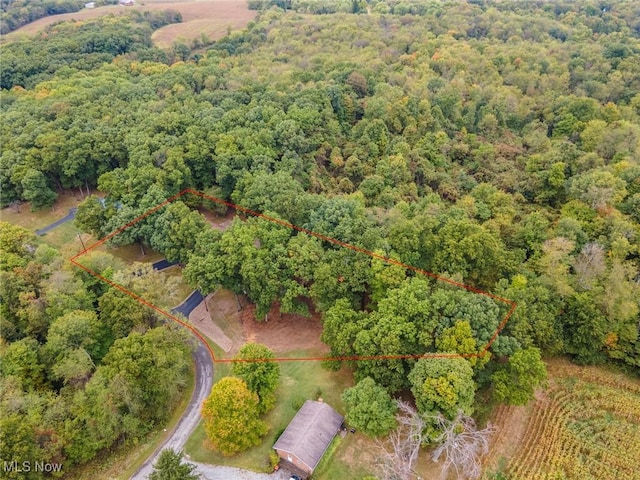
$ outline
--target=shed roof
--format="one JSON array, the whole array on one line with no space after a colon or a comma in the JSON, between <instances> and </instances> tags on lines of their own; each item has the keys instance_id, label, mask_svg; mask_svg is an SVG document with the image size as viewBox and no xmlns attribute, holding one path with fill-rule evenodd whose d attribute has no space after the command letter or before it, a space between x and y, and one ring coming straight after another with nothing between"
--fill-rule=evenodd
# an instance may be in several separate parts
<instances>
[{"instance_id":1,"label":"shed roof","mask_svg":"<svg viewBox=\"0 0 640 480\"><path fill-rule=\"evenodd\" d=\"M316 467L342 423L344 418L327 404L322 402L307 400L290 423L274 445L274 449L280 450L294 455L312 470Z\"/></svg>"}]
</instances>

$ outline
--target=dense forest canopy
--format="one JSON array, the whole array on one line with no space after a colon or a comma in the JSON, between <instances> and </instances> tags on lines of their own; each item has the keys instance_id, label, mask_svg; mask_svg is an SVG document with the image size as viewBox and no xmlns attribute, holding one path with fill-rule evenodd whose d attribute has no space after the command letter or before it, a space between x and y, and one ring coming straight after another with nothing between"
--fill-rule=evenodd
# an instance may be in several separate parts
<instances>
[{"instance_id":1,"label":"dense forest canopy","mask_svg":"<svg viewBox=\"0 0 640 480\"><path fill-rule=\"evenodd\" d=\"M0 88L9 89L16 86L30 88L55 75L59 69L91 70L111 61L117 56L125 55L132 60L149 60L167 63L170 59L166 52L152 46L151 37L154 30L166 25L182 21L179 12L168 10L154 12L134 13L126 18L110 16L89 22L66 22L52 25L35 38L12 42L2 47L2 70L0 74Z\"/></svg>"},{"instance_id":2,"label":"dense forest canopy","mask_svg":"<svg viewBox=\"0 0 640 480\"><path fill-rule=\"evenodd\" d=\"M0 46L12 68L2 73L0 182L3 206L26 200L35 208L50 206L62 189L96 187L107 195L105 203L91 196L79 208L77 225L100 238L189 186L300 226L516 301L518 307L485 358L444 365L436 359L351 362L358 381L374 382L390 392L411 391L424 412L471 413L475 389L486 386L501 401L525 403L541 370L523 373L519 365L540 365L540 354L568 354L581 363L611 362L637 372L640 365L640 242L640 5L633 1L313 2L251 1L252 7L264 9L245 31L227 36L197 54L162 52L151 46L152 17L106 18L77 25L59 25L31 41ZM224 232L211 230L198 210L214 206L189 195L150 216L113 239L112 244L142 243L185 265L185 278L208 293L221 285L249 297L261 318L277 302L283 311L307 314L311 304L323 314L323 340L336 356L475 352L490 338L506 311L499 302L424 278L398 267L256 218L238 219ZM133 323L118 316L125 299L69 272L64 278L85 293L68 309L49 305L49 295L57 295L42 251L21 251L26 233L12 229L2 269L16 281L4 282L3 356L29 356L29 370L16 370L5 360L2 374L20 395L45 395L51 402L68 390L68 402L91 402L91 390L106 386L120 342L145 342L155 329L131 338L130 329L156 326L141 311ZM90 310L113 310L109 328L81 347L99 361L82 372L68 371L59 324L78 324L90 332L98 325ZM119 431L82 451L64 451L79 463L127 432ZM85 52L88 37L103 46ZM34 63L31 49L48 54ZM443 377L447 384L430 384L426 379Z\"/></svg>"},{"instance_id":3,"label":"dense forest canopy","mask_svg":"<svg viewBox=\"0 0 640 480\"><path fill-rule=\"evenodd\" d=\"M51 247L37 244L34 235L23 228L0 222L0 297L0 328L2 332L0 348L0 453L5 459L23 461L34 458L63 463L65 472L118 445L134 444L154 428L165 423L185 387L192 344L185 332L163 322L152 312L118 290L101 283L85 272L74 268ZM145 270L146 280L143 285L139 276L142 266L133 264L129 269L109 254L97 253L86 259L91 268L145 295L158 291L171 292L171 284L159 273ZM5 471L3 478L41 478L43 472ZM161 301L177 301L166 294Z\"/></svg>"},{"instance_id":4,"label":"dense forest canopy","mask_svg":"<svg viewBox=\"0 0 640 480\"><path fill-rule=\"evenodd\" d=\"M637 365L637 291L639 176L639 42L627 21L635 7L632 2L618 2L614 8L591 8L589 3L528 4L528 10L510 2L481 4L435 2L435 10L419 15L382 14L301 16L271 7L245 32L229 36L192 61L168 64L133 60L125 54L98 68L76 73L78 67L66 66L49 80L26 89L17 87L3 93L2 172L3 203L24 199L47 204L58 189L96 185L124 209L99 208L94 232L105 235L138 213L186 187L204 189L247 206L441 274L453 275L475 286L509 295L521 305L504 334L551 352L567 351L585 360L610 357ZM363 265L350 281L331 286L332 274L348 253L326 250L327 272L308 272L306 282L276 279L270 294L255 292L253 300L267 310L272 300L295 299L309 289L322 311L344 296L356 307L363 294L375 300L373 265ZM119 241L142 241L160 247L161 241L150 238L152 229L141 226ZM237 275L212 279L210 284L240 281L234 288L245 290L251 279ZM313 241L295 239L299 248L314 249ZM264 252L264 262L277 261L278 252ZM83 28L74 30L80 39L86 34ZM201 255L192 268L207 260Z\"/></svg>"}]
</instances>

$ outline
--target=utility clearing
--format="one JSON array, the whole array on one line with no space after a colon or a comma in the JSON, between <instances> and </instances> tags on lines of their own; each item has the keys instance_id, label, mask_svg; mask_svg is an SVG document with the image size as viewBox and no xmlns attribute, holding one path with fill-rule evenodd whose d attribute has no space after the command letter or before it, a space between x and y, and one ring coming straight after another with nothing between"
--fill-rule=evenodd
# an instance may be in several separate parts
<instances>
[{"instance_id":1,"label":"utility clearing","mask_svg":"<svg viewBox=\"0 0 640 480\"><path fill-rule=\"evenodd\" d=\"M326 357L330 348L320 340L322 325L319 314L315 312L308 317L280 312L276 304L269 313L266 321L255 318L255 307L243 295L235 296L230 290L220 289L206 298L207 305L203 302L192 312L189 318L190 323L219 346L226 353L224 358L232 358L246 342L254 342L266 345L278 356L287 357L303 349L308 356Z\"/></svg>"}]
</instances>

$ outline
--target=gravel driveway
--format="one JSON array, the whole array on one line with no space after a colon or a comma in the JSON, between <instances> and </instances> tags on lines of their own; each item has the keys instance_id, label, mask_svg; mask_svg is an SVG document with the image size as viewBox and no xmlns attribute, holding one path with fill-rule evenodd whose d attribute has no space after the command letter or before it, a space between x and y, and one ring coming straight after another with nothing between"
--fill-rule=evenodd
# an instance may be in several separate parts
<instances>
[{"instance_id":1,"label":"gravel driveway","mask_svg":"<svg viewBox=\"0 0 640 480\"><path fill-rule=\"evenodd\" d=\"M200 473L203 480L289 480L289 474L282 470L271 474L258 473L231 467L217 466L198 463L194 462L189 462L196 465L198 473Z\"/></svg>"}]
</instances>

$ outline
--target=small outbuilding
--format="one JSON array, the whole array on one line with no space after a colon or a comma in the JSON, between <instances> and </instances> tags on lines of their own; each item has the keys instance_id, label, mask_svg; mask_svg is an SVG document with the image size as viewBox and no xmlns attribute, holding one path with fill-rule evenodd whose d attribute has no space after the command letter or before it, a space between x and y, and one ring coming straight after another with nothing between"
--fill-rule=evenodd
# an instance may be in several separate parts
<instances>
[{"instance_id":1,"label":"small outbuilding","mask_svg":"<svg viewBox=\"0 0 640 480\"><path fill-rule=\"evenodd\" d=\"M95 2L87 2L89 3L85 3L84 7L88 9L91 9L95 8Z\"/></svg>"},{"instance_id":2,"label":"small outbuilding","mask_svg":"<svg viewBox=\"0 0 640 480\"><path fill-rule=\"evenodd\" d=\"M307 400L278 439L273 447L281 459L284 467L305 478L313 472L335 436L343 424L343 417L332 408L324 402Z\"/></svg>"}]
</instances>

